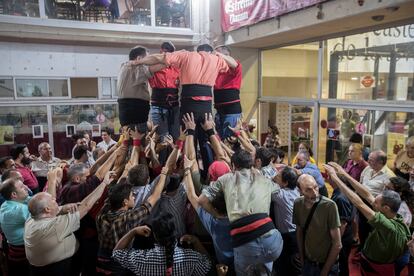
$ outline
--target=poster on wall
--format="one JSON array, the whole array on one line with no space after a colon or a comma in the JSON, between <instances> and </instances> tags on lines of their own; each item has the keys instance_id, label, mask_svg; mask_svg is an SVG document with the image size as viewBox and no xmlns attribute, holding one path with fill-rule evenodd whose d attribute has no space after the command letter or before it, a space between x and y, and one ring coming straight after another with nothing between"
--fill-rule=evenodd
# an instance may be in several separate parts
<instances>
[{"instance_id":1,"label":"poster on wall","mask_svg":"<svg viewBox=\"0 0 414 276\"><path fill-rule=\"evenodd\" d=\"M14 144L14 127L12 126L0 126L0 145Z\"/></svg>"},{"instance_id":2,"label":"poster on wall","mask_svg":"<svg viewBox=\"0 0 414 276\"><path fill-rule=\"evenodd\" d=\"M33 138L43 138L44 136L43 129L43 125L33 125L32 128L32 132Z\"/></svg>"},{"instance_id":3,"label":"poster on wall","mask_svg":"<svg viewBox=\"0 0 414 276\"><path fill-rule=\"evenodd\" d=\"M394 160L397 154L404 149L405 141L405 135L402 133L398 133L388 132L387 135L387 160Z\"/></svg>"},{"instance_id":4,"label":"poster on wall","mask_svg":"<svg viewBox=\"0 0 414 276\"><path fill-rule=\"evenodd\" d=\"M66 125L66 136L67 138L71 138L73 134L74 135L76 132L76 125L70 124L71 125Z\"/></svg>"},{"instance_id":5,"label":"poster on wall","mask_svg":"<svg viewBox=\"0 0 414 276\"><path fill-rule=\"evenodd\" d=\"M92 137L100 137L101 135L101 125L99 124L93 124L92 127Z\"/></svg>"},{"instance_id":6,"label":"poster on wall","mask_svg":"<svg viewBox=\"0 0 414 276\"><path fill-rule=\"evenodd\" d=\"M264 20L267 19L294 11L298 10L327 1L328 0L288 0L290 1L282 0L221 0L221 24L223 32L227 32L246 26L251 25Z\"/></svg>"}]
</instances>

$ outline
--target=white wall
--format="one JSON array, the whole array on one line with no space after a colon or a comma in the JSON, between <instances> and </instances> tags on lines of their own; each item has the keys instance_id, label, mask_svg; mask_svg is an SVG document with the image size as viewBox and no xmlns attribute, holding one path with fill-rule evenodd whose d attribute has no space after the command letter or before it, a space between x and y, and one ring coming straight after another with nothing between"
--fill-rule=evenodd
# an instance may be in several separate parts
<instances>
[{"instance_id":1,"label":"white wall","mask_svg":"<svg viewBox=\"0 0 414 276\"><path fill-rule=\"evenodd\" d=\"M0 64L0 76L61 77L104 77L117 76L120 65L128 59L129 48L112 48L100 47L72 46L41 44L32 44L9 42L0 42L0 55L2 60ZM152 49L151 52L158 52L158 49Z\"/></svg>"}]
</instances>

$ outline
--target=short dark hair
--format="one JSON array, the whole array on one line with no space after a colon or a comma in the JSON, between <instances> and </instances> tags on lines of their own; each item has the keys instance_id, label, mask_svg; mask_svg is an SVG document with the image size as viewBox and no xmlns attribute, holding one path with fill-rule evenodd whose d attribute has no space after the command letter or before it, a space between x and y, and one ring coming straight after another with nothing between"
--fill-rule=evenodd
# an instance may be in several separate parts
<instances>
[{"instance_id":1,"label":"short dark hair","mask_svg":"<svg viewBox=\"0 0 414 276\"><path fill-rule=\"evenodd\" d=\"M353 143L362 144L363 140L363 138L361 134L357 133L354 133L350 136L349 141L349 142Z\"/></svg>"},{"instance_id":2,"label":"short dark hair","mask_svg":"<svg viewBox=\"0 0 414 276\"><path fill-rule=\"evenodd\" d=\"M78 139L80 139L84 138L83 135L84 134L75 133L77 134L73 134L71 137L72 140L76 143Z\"/></svg>"},{"instance_id":3,"label":"short dark hair","mask_svg":"<svg viewBox=\"0 0 414 276\"><path fill-rule=\"evenodd\" d=\"M19 154L23 154L25 148L27 148L27 145L25 144L17 144L15 145L11 148L10 153L11 157L15 160L19 157Z\"/></svg>"},{"instance_id":4,"label":"short dark hair","mask_svg":"<svg viewBox=\"0 0 414 276\"><path fill-rule=\"evenodd\" d=\"M214 50L212 46L208 44L202 44L197 47L197 52L203 51L206 52L213 52Z\"/></svg>"},{"instance_id":5,"label":"short dark hair","mask_svg":"<svg viewBox=\"0 0 414 276\"><path fill-rule=\"evenodd\" d=\"M3 197L7 200L10 200L11 198L11 194L16 191L16 187L15 185L18 180L13 178L9 178L1 184L0 192Z\"/></svg>"},{"instance_id":6,"label":"short dark hair","mask_svg":"<svg viewBox=\"0 0 414 276\"><path fill-rule=\"evenodd\" d=\"M243 168L250 169L253 165L253 161L252 157L250 153L244 150L238 150L233 154L231 158L231 162L236 168L241 169L245 169Z\"/></svg>"},{"instance_id":7,"label":"short dark hair","mask_svg":"<svg viewBox=\"0 0 414 276\"><path fill-rule=\"evenodd\" d=\"M261 148L257 149L255 158L261 160L262 164L263 167L269 165L273 156L271 151L268 149L263 147L259 147Z\"/></svg>"},{"instance_id":8,"label":"short dark hair","mask_svg":"<svg viewBox=\"0 0 414 276\"><path fill-rule=\"evenodd\" d=\"M388 206L391 210L392 212L397 213L400 207L401 203L401 199L398 193L394 191L390 190L384 190L381 195L382 197L382 205L384 205Z\"/></svg>"},{"instance_id":9,"label":"short dark hair","mask_svg":"<svg viewBox=\"0 0 414 276\"><path fill-rule=\"evenodd\" d=\"M14 172L18 172L17 171L16 169L9 169L5 171L4 171L1 177L1 181L3 182L10 178L11 178L11 174Z\"/></svg>"},{"instance_id":10,"label":"short dark hair","mask_svg":"<svg viewBox=\"0 0 414 276\"><path fill-rule=\"evenodd\" d=\"M129 56L129 60L135 60L138 56L144 57L147 53L148 52L146 48L141 46L136 46L130 50Z\"/></svg>"},{"instance_id":11,"label":"short dark hair","mask_svg":"<svg viewBox=\"0 0 414 276\"><path fill-rule=\"evenodd\" d=\"M227 215L226 203L225 200L224 193L218 193L211 202L211 204L219 213L219 214L223 215Z\"/></svg>"},{"instance_id":12,"label":"short dark hair","mask_svg":"<svg viewBox=\"0 0 414 276\"><path fill-rule=\"evenodd\" d=\"M123 203L125 199L129 199L132 189L132 185L131 185L127 183L120 183L116 185L115 185L110 189L108 197L109 203L112 210L117 210L123 207Z\"/></svg>"},{"instance_id":13,"label":"short dark hair","mask_svg":"<svg viewBox=\"0 0 414 276\"><path fill-rule=\"evenodd\" d=\"M0 168L4 168L2 169L6 168L6 162L9 160L13 159L12 156L3 156L5 157L1 157L0 160Z\"/></svg>"},{"instance_id":14,"label":"short dark hair","mask_svg":"<svg viewBox=\"0 0 414 276\"><path fill-rule=\"evenodd\" d=\"M165 186L166 192L171 192L175 191L179 188L182 181L182 179L180 175L176 174L172 174L168 176L165 183L166 183Z\"/></svg>"},{"instance_id":15,"label":"short dark hair","mask_svg":"<svg viewBox=\"0 0 414 276\"><path fill-rule=\"evenodd\" d=\"M114 133L113 132L111 129L107 128L104 128L100 131L102 132L100 133L105 132L110 136Z\"/></svg>"},{"instance_id":16,"label":"short dark hair","mask_svg":"<svg viewBox=\"0 0 414 276\"><path fill-rule=\"evenodd\" d=\"M148 184L149 173L148 166L143 164L139 164L134 166L129 170L127 178L128 183L134 186L143 186L147 184Z\"/></svg>"},{"instance_id":17,"label":"short dark hair","mask_svg":"<svg viewBox=\"0 0 414 276\"><path fill-rule=\"evenodd\" d=\"M160 48L165 51L168 52L173 52L175 51L175 47L172 42L168 41L169 42L164 42L162 43Z\"/></svg>"},{"instance_id":18,"label":"short dark hair","mask_svg":"<svg viewBox=\"0 0 414 276\"><path fill-rule=\"evenodd\" d=\"M78 160L85 154L87 154L88 150L87 146L83 145L79 145L75 147L73 155L76 160Z\"/></svg>"},{"instance_id":19,"label":"short dark hair","mask_svg":"<svg viewBox=\"0 0 414 276\"><path fill-rule=\"evenodd\" d=\"M297 186L298 175L294 169L290 167L286 166L284 168L281 173L281 178L283 182L287 182L287 187L292 190L296 188Z\"/></svg>"}]
</instances>

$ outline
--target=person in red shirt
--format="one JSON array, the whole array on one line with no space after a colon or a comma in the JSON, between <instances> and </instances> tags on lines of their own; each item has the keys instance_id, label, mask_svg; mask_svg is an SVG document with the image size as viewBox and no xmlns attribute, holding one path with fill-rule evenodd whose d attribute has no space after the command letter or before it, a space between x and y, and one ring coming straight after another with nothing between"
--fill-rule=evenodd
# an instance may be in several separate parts
<instances>
[{"instance_id":1,"label":"person in red shirt","mask_svg":"<svg viewBox=\"0 0 414 276\"><path fill-rule=\"evenodd\" d=\"M34 195L39 192L39 186L38 181L36 177L32 171L30 165L33 160L30 155L29 150L25 144L16 144L11 150L10 154L14 160L15 164L16 170L20 172L23 178L23 182L26 186L30 188Z\"/></svg>"},{"instance_id":2,"label":"person in red shirt","mask_svg":"<svg viewBox=\"0 0 414 276\"><path fill-rule=\"evenodd\" d=\"M240 91L242 76L242 66L239 61L237 61L237 66L225 72L220 73L217 78L214 87L214 104L217 111L215 119L216 128L221 138L224 139L231 136L232 132L228 127L235 127L238 121L241 117L242 110L240 102ZM215 48L216 51L226 56L230 56L231 53L229 47L222 45Z\"/></svg>"},{"instance_id":3,"label":"person in red shirt","mask_svg":"<svg viewBox=\"0 0 414 276\"><path fill-rule=\"evenodd\" d=\"M208 138L201 126L205 119L205 113L212 113L212 90L219 73L226 72L231 68L237 68L237 63L232 57L224 55L220 53L214 53L214 49L209 44L203 44L198 46L196 52L190 52L185 50L168 53L150 55L132 62L135 65L143 64L150 65L163 64L180 69L179 77L182 88L180 100L180 117L187 113L193 113L196 124L196 139L200 146L200 151L203 161L203 169L202 175L205 179L207 173L208 166L213 162L213 153L211 148L208 144Z\"/></svg>"},{"instance_id":4,"label":"person in red shirt","mask_svg":"<svg viewBox=\"0 0 414 276\"><path fill-rule=\"evenodd\" d=\"M171 135L175 141L179 135L179 116L180 112L179 107L179 98L178 94L179 78L179 69L169 66L155 73L152 78L149 79L149 83L152 89L151 99L150 116L154 124L158 126L157 130L162 142L166 135ZM165 42L161 44L160 53L171 53L175 51L174 45L170 42ZM160 152L159 160L163 165L166 160L167 156L167 151L165 150Z\"/></svg>"}]
</instances>

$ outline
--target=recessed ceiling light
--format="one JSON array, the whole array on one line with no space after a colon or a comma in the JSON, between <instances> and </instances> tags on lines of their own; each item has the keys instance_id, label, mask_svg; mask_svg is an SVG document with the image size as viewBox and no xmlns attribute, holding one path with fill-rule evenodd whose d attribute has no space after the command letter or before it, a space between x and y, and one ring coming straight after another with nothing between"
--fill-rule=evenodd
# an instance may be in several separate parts
<instances>
[{"instance_id":1,"label":"recessed ceiling light","mask_svg":"<svg viewBox=\"0 0 414 276\"><path fill-rule=\"evenodd\" d=\"M400 7L398 6L389 6L391 7L386 7L385 10L390 12L394 12L398 10L399 10Z\"/></svg>"},{"instance_id":2,"label":"recessed ceiling light","mask_svg":"<svg viewBox=\"0 0 414 276\"><path fill-rule=\"evenodd\" d=\"M351 77L351 80L355 80L354 81L359 79L357 78L359 77Z\"/></svg>"}]
</instances>

